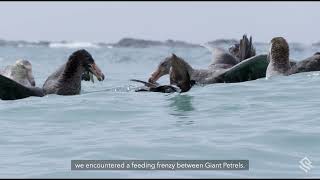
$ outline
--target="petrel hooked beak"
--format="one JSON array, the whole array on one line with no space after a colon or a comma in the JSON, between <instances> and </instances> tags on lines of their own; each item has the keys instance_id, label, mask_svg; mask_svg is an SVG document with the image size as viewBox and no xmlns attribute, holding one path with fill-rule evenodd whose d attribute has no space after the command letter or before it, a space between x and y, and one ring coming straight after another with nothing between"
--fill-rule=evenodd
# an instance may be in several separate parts
<instances>
[{"instance_id":1,"label":"petrel hooked beak","mask_svg":"<svg viewBox=\"0 0 320 180\"><path fill-rule=\"evenodd\" d=\"M150 79L149 77L148 82L153 83L155 83L162 75L160 69L158 69L152 73Z\"/></svg>"},{"instance_id":2,"label":"petrel hooked beak","mask_svg":"<svg viewBox=\"0 0 320 180\"><path fill-rule=\"evenodd\" d=\"M99 81L103 81L105 78L104 74L102 72L98 66L94 63L92 64L90 64L88 70L89 68L90 74L89 72L90 78L93 82L93 79L92 74L96 76Z\"/></svg>"}]
</instances>

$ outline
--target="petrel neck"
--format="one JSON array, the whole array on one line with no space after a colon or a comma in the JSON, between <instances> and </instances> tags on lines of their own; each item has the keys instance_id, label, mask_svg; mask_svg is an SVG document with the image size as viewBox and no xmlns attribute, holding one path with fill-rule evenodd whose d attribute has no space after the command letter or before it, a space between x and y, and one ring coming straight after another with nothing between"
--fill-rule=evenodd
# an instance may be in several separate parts
<instances>
[{"instance_id":1,"label":"petrel neck","mask_svg":"<svg viewBox=\"0 0 320 180\"><path fill-rule=\"evenodd\" d=\"M63 74L61 78L64 80L77 80L81 81L81 75L84 71L84 69L81 64L81 63L78 59L70 58L66 64L65 68L63 72Z\"/></svg>"},{"instance_id":2,"label":"petrel neck","mask_svg":"<svg viewBox=\"0 0 320 180\"><path fill-rule=\"evenodd\" d=\"M182 64L189 74L191 74L195 71L194 70L191 65L184 60L183 59L179 59L180 63Z\"/></svg>"}]
</instances>

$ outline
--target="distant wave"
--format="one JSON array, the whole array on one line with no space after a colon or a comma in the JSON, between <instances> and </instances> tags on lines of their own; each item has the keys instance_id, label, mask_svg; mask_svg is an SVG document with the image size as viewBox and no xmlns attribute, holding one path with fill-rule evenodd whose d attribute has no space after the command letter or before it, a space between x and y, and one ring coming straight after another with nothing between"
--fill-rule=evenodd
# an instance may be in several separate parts
<instances>
[{"instance_id":1,"label":"distant wave","mask_svg":"<svg viewBox=\"0 0 320 180\"><path fill-rule=\"evenodd\" d=\"M49 47L52 48L99 48L100 46L96 44L88 42L53 42L49 44Z\"/></svg>"},{"instance_id":2,"label":"distant wave","mask_svg":"<svg viewBox=\"0 0 320 180\"><path fill-rule=\"evenodd\" d=\"M171 47L190 48L194 48L203 47L204 44L210 47L220 47L224 48L240 42L236 39L218 39L199 44L191 43L185 41L175 40L169 39L165 41L149 40L133 38L121 38L117 43L95 42L97 43L91 42L69 41L61 40L63 41L41 41L33 42L21 40L15 41L6 40L0 39L0 46L21 47L39 47L62 48L70 48L74 49L79 48L135 48L144 48L160 46ZM299 51L303 50L306 45L299 43L289 43L290 47ZM257 42L253 41L255 46L267 46L270 44L267 42ZM311 44L311 46L316 48L320 47L320 42Z\"/></svg>"}]
</instances>

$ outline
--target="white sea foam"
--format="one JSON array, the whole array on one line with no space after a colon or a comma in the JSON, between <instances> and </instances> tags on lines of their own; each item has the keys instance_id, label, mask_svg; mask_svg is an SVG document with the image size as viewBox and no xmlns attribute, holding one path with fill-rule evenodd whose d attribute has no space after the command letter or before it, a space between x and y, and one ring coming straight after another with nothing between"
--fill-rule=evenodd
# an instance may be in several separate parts
<instances>
[{"instance_id":1,"label":"white sea foam","mask_svg":"<svg viewBox=\"0 0 320 180\"><path fill-rule=\"evenodd\" d=\"M49 44L49 47L52 48L99 48L99 46L93 43L87 42L53 42Z\"/></svg>"}]
</instances>

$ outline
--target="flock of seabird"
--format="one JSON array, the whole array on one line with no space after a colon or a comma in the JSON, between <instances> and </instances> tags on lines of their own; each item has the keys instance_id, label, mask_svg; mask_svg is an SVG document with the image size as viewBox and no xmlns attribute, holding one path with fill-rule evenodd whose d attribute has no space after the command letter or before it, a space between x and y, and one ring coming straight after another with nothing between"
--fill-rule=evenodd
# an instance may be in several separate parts
<instances>
[{"instance_id":1,"label":"flock of seabird","mask_svg":"<svg viewBox=\"0 0 320 180\"><path fill-rule=\"evenodd\" d=\"M181 93L189 91L195 85L201 85L219 83L233 83L254 80L261 78L269 78L273 76L283 75L285 76L301 72L320 71L320 53L316 52L311 57L297 62L289 59L289 46L286 40L282 37L276 37L271 40L268 54L261 54L257 55L252 42L252 36L249 40L244 34L240 42L232 46L226 51L219 48L210 48L213 55L213 62L204 69L195 69L186 61L175 54L172 54L161 61L154 72L152 73L147 82L135 79L130 80L144 84L144 86L137 88L136 92L146 91L168 93L177 92ZM65 63L49 76L42 87L37 87L32 71L32 66L30 62L26 60L19 60L0 71L0 99L5 100L13 100L25 98L32 96L42 97L48 94L69 95L76 95L81 93L81 80L93 81L94 76L100 81L104 80L105 76L102 72L89 52L83 49L73 52ZM161 85L157 83L157 79L169 73L170 81L170 85Z\"/></svg>"}]
</instances>

